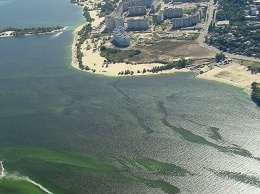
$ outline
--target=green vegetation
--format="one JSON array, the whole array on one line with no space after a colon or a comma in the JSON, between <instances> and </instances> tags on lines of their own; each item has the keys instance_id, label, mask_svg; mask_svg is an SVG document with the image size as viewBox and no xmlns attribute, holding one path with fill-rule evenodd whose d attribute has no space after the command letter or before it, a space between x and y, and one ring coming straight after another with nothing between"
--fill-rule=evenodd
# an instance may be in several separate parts
<instances>
[{"instance_id":1,"label":"green vegetation","mask_svg":"<svg viewBox=\"0 0 260 194\"><path fill-rule=\"evenodd\" d=\"M45 194L45 192L41 190L41 189L30 183L26 181L20 180L3 179L1 180L0 181L0 193L10 194L14 193L13 194L17 193L22 194Z\"/></svg>"},{"instance_id":2,"label":"green vegetation","mask_svg":"<svg viewBox=\"0 0 260 194\"><path fill-rule=\"evenodd\" d=\"M256 65L251 65L253 66L248 66L248 69L251 70L251 73L254 74L260 73L260 66Z\"/></svg>"},{"instance_id":3,"label":"green vegetation","mask_svg":"<svg viewBox=\"0 0 260 194\"><path fill-rule=\"evenodd\" d=\"M216 18L218 21L223 20L230 20L230 22L244 22L245 20L245 13L244 9L246 5L246 1L242 0L220 0L218 1L221 7L221 10L218 11L216 17Z\"/></svg>"},{"instance_id":4,"label":"green vegetation","mask_svg":"<svg viewBox=\"0 0 260 194\"><path fill-rule=\"evenodd\" d=\"M154 73L156 73L160 71L169 70L174 68L179 69L186 68L189 64L190 66L191 62L190 60L182 59L181 60L167 63L167 64L163 66L159 66L153 67L150 71Z\"/></svg>"},{"instance_id":5,"label":"green vegetation","mask_svg":"<svg viewBox=\"0 0 260 194\"><path fill-rule=\"evenodd\" d=\"M89 23L84 26L83 27L78 33L78 34L80 37L77 44L76 43L77 51L77 58L79 65L79 67L82 71L83 69L87 70L91 70L90 69L88 66L84 67L83 64L82 60L83 54L81 50L81 46L88 37L89 33L90 31L91 33L92 28L91 23Z\"/></svg>"},{"instance_id":6,"label":"green vegetation","mask_svg":"<svg viewBox=\"0 0 260 194\"><path fill-rule=\"evenodd\" d=\"M115 0L113 1L109 0L104 0L102 3L98 3L97 5L99 9L100 7L101 11L100 16L102 17L106 15L108 15L113 12L116 8L117 4L119 1L120 0Z\"/></svg>"},{"instance_id":7,"label":"green vegetation","mask_svg":"<svg viewBox=\"0 0 260 194\"><path fill-rule=\"evenodd\" d=\"M243 183L252 185L258 187L260 187L260 180L256 177L247 175L239 172L234 172L225 171L221 172L213 172L217 175L223 177L227 177L233 180L238 181Z\"/></svg>"},{"instance_id":8,"label":"green vegetation","mask_svg":"<svg viewBox=\"0 0 260 194\"><path fill-rule=\"evenodd\" d=\"M254 102L259 106L260 106L260 83L253 82L251 85L252 91L251 97Z\"/></svg>"},{"instance_id":9,"label":"green vegetation","mask_svg":"<svg viewBox=\"0 0 260 194\"><path fill-rule=\"evenodd\" d=\"M12 34L13 36L18 37L26 35L36 35L48 33L52 33L51 32L63 29L63 27L58 26L56 27L48 27L28 28L21 29L17 28L6 28L2 30L0 30L0 33L8 31L15 31Z\"/></svg>"},{"instance_id":10,"label":"green vegetation","mask_svg":"<svg viewBox=\"0 0 260 194\"><path fill-rule=\"evenodd\" d=\"M94 21L93 17L92 19L89 12L89 9L86 5L83 9L83 16L85 17L86 21L92 23L90 22Z\"/></svg>"},{"instance_id":11,"label":"green vegetation","mask_svg":"<svg viewBox=\"0 0 260 194\"><path fill-rule=\"evenodd\" d=\"M225 60L226 57L225 56L222 52L221 53L217 53L215 57L215 60L217 63Z\"/></svg>"},{"instance_id":12,"label":"green vegetation","mask_svg":"<svg viewBox=\"0 0 260 194\"><path fill-rule=\"evenodd\" d=\"M207 44L213 45L224 52L228 52L236 54L240 54L248 56L256 57L260 58L260 36L259 32L260 28L259 22L260 20L259 16L253 19L247 19L245 13L249 11L249 4L253 2L251 1L248 2L243 0L222 0L218 1L220 5L220 9L217 13L216 18L218 21L225 20L229 20L231 25L221 26L217 26L212 22L209 28L210 36L206 40Z\"/></svg>"},{"instance_id":13,"label":"green vegetation","mask_svg":"<svg viewBox=\"0 0 260 194\"><path fill-rule=\"evenodd\" d=\"M65 182L69 176L72 180L76 177L89 183L90 187L97 187L97 182L106 184L112 180L119 184L131 183L132 184L143 184L149 187L161 189L167 193L176 193L180 192L180 189L162 179L155 180L151 178L145 178L142 176L147 174L147 172L157 173L163 175L170 173L174 176L181 176L192 175L186 170L173 164L169 164L146 158L133 160L129 160L126 158L119 158L116 165L110 164L112 162L91 155L87 156L83 156L44 149L32 148L0 148L0 158L5 158L4 166L10 176L8 177L4 177L0 182L0 193L4 193L39 194L45 193L37 187L23 179L22 177L29 177L35 182L39 183L52 192L57 194L80 193L73 189L73 185L70 185L66 188L61 188L58 181ZM14 172L18 172L15 177L10 175ZM127 171L127 175L123 173Z\"/></svg>"},{"instance_id":14,"label":"green vegetation","mask_svg":"<svg viewBox=\"0 0 260 194\"><path fill-rule=\"evenodd\" d=\"M141 53L141 51L139 50L122 50L111 48L107 48L104 46L103 45L100 49L101 53L101 56L106 58L108 63L111 63L124 62L128 59L132 57Z\"/></svg>"},{"instance_id":15,"label":"green vegetation","mask_svg":"<svg viewBox=\"0 0 260 194\"><path fill-rule=\"evenodd\" d=\"M165 174L174 173L174 175L183 176L190 174L193 174L189 172L189 171L178 166L173 164L161 162L152 159L147 158L141 159L137 160L138 164L142 165L150 171L158 171L160 173Z\"/></svg>"}]
</instances>

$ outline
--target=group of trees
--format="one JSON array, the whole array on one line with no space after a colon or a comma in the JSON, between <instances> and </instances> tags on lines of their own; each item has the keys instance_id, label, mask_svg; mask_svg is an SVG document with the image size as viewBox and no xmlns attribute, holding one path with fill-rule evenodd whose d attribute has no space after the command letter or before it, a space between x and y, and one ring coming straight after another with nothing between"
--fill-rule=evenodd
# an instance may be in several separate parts
<instances>
[{"instance_id":1,"label":"group of trees","mask_svg":"<svg viewBox=\"0 0 260 194\"><path fill-rule=\"evenodd\" d=\"M218 21L223 20L229 20L231 25L221 26L217 26L213 22L209 27L209 31L211 36L206 40L208 44L213 45L223 51L238 54L249 56L260 57L260 25L248 22L245 17L246 13L245 9L248 9L248 3L252 3L252 1L236 0L218 0L221 9L217 12L216 18Z\"/></svg>"},{"instance_id":2,"label":"group of trees","mask_svg":"<svg viewBox=\"0 0 260 194\"><path fill-rule=\"evenodd\" d=\"M260 83L254 82L251 84L252 92L251 97L254 102L259 106L260 106Z\"/></svg>"},{"instance_id":3,"label":"group of trees","mask_svg":"<svg viewBox=\"0 0 260 194\"><path fill-rule=\"evenodd\" d=\"M222 9L217 12L216 18L218 21L223 20L230 20L230 22L244 22L245 20L245 9L246 1L242 0L219 0L219 4L220 4Z\"/></svg>"},{"instance_id":4,"label":"group of trees","mask_svg":"<svg viewBox=\"0 0 260 194\"><path fill-rule=\"evenodd\" d=\"M100 16L103 16L108 15L113 12L116 8L117 4L119 1L120 0L115 0L113 1L109 0L105 0L101 3L98 3L97 5L101 10Z\"/></svg>"},{"instance_id":5,"label":"group of trees","mask_svg":"<svg viewBox=\"0 0 260 194\"><path fill-rule=\"evenodd\" d=\"M190 60L182 59L181 60L167 63L167 64L163 66L159 66L153 67L150 71L154 73L156 73L160 71L169 70L175 68L175 69L179 69L186 68L189 64L190 66L191 62Z\"/></svg>"},{"instance_id":6,"label":"group of trees","mask_svg":"<svg viewBox=\"0 0 260 194\"><path fill-rule=\"evenodd\" d=\"M92 23L90 22L94 21L93 17L92 19L89 12L89 9L86 5L83 9L83 16L85 17L86 21Z\"/></svg>"},{"instance_id":7,"label":"group of trees","mask_svg":"<svg viewBox=\"0 0 260 194\"><path fill-rule=\"evenodd\" d=\"M251 73L254 74L260 73L260 66L256 65L251 65L253 66L248 66L248 69L251 70Z\"/></svg>"},{"instance_id":8,"label":"group of trees","mask_svg":"<svg viewBox=\"0 0 260 194\"><path fill-rule=\"evenodd\" d=\"M222 52L221 53L217 53L215 57L215 60L217 63L222 61L225 60L226 57L225 56Z\"/></svg>"}]
</instances>

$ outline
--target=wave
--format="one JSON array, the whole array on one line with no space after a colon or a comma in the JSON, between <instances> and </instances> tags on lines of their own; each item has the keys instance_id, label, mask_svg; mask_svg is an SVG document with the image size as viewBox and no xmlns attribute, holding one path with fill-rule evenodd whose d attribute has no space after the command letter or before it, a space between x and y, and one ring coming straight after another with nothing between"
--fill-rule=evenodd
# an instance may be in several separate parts
<instances>
[{"instance_id":1,"label":"wave","mask_svg":"<svg viewBox=\"0 0 260 194\"><path fill-rule=\"evenodd\" d=\"M4 179L2 178L8 179L20 181L26 181L34 185L39 188L43 191L48 194L54 194L46 188L44 187L40 184L30 179L29 177L20 175L17 173L7 173L4 168L3 163L3 161L0 161L0 180Z\"/></svg>"},{"instance_id":2,"label":"wave","mask_svg":"<svg viewBox=\"0 0 260 194\"><path fill-rule=\"evenodd\" d=\"M3 161L0 161L0 181L4 176L5 178L5 170L3 166Z\"/></svg>"}]
</instances>

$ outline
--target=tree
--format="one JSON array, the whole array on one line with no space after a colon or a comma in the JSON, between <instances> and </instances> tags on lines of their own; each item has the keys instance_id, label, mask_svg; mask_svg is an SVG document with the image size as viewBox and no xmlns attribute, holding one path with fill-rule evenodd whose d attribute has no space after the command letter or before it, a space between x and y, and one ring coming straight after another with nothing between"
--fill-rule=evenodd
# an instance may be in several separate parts
<instances>
[{"instance_id":1,"label":"tree","mask_svg":"<svg viewBox=\"0 0 260 194\"><path fill-rule=\"evenodd\" d=\"M221 61L225 60L226 57L225 56L222 52L221 53L217 53L215 57L215 61L217 62L221 62Z\"/></svg>"}]
</instances>

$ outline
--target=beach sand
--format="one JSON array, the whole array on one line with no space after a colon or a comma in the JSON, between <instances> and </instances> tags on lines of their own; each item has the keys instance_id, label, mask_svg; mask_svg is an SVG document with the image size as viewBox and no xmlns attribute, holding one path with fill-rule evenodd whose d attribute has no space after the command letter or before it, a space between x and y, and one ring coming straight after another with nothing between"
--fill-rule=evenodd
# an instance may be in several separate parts
<instances>
[{"instance_id":1,"label":"beach sand","mask_svg":"<svg viewBox=\"0 0 260 194\"><path fill-rule=\"evenodd\" d=\"M12 37L13 35L11 34L15 31L6 31L1 33L0 34L0 38Z\"/></svg>"},{"instance_id":2,"label":"beach sand","mask_svg":"<svg viewBox=\"0 0 260 194\"><path fill-rule=\"evenodd\" d=\"M198 78L212 80L233 85L238 87L243 88L247 91L245 92L251 93L251 83L256 82L260 83L260 74L251 74L251 71L247 70L247 67L241 65L237 63L232 63L232 64L226 67L221 68L219 67L215 67L211 70L209 70L206 72L195 77L197 77Z\"/></svg>"}]
</instances>

